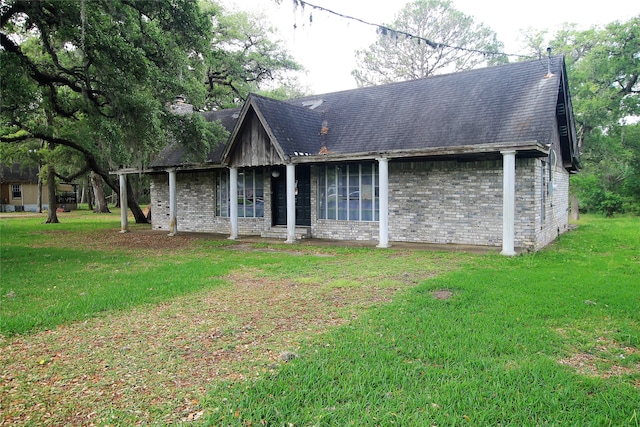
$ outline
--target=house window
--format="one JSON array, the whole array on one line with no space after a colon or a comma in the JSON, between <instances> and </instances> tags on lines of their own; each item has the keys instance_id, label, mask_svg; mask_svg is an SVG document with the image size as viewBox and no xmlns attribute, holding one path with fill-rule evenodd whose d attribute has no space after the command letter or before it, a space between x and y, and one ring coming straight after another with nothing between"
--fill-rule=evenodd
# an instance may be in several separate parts
<instances>
[{"instance_id":1,"label":"house window","mask_svg":"<svg viewBox=\"0 0 640 427\"><path fill-rule=\"evenodd\" d=\"M228 171L222 171L217 173L216 172L215 185L215 208L216 216L229 217L229 175Z\"/></svg>"},{"instance_id":2,"label":"house window","mask_svg":"<svg viewBox=\"0 0 640 427\"><path fill-rule=\"evenodd\" d=\"M324 219L359 221L379 221L379 198L377 165L373 163L329 165L319 168L318 185L318 219Z\"/></svg>"},{"instance_id":3,"label":"house window","mask_svg":"<svg viewBox=\"0 0 640 427\"><path fill-rule=\"evenodd\" d=\"M264 216L264 182L262 170L250 169L240 169L238 173L238 217L252 218ZM215 199L215 206L216 216L226 217L230 217L230 186L229 171L225 170L216 174L216 179L215 186L216 190Z\"/></svg>"},{"instance_id":4,"label":"house window","mask_svg":"<svg viewBox=\"0 0 640 427\"><path fill-rule=\"evenodd\" d=\"M15 199L21 199L22 197L21 185L17 184L14 184L11 186L12 190L12 198Z\"/></svg>"}]
</instances>

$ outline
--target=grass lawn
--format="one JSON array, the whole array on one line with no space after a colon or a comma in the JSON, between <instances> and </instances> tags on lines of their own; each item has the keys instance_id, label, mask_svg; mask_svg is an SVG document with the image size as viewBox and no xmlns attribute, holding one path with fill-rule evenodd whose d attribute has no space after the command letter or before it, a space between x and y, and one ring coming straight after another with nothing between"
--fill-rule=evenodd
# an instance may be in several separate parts
<instances>
[{"instance_id":1,"label":"grass lawn","mask_svg":"<svg viewBox=\"0 0 640 427\"><path fill-rule=\"evenodd\" d=\"M87 425L169 424L258 426L357 425L519 425L640 425L640 219L584 217L577 230L562 236L559 242L536 254L507 258L495 254L477 255L413 250L258 244L157 235L137 225L132 233L119 234L119 214L101 216L79 213L61 217L62 225L42 225L42 218L0 218L1 259L0 306L1 423L24 425Z\"/></svg>"}]
</instances>

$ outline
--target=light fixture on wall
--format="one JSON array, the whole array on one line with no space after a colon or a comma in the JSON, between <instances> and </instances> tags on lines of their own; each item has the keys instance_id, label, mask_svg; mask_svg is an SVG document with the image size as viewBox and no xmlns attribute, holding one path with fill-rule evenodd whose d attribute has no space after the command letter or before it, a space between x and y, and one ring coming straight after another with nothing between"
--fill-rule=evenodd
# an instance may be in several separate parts
<instances>
[{"instance_id":1,"label":"light fixture on wall","mask_svg":"<svg viewBox=\"0 0 640 427\"><path fill-rule=\"evenodd\" d=\"M276 169L272 170L271 174L273 178L278 178L280 175L280 171Z\"/></svg>"}]
</instances>

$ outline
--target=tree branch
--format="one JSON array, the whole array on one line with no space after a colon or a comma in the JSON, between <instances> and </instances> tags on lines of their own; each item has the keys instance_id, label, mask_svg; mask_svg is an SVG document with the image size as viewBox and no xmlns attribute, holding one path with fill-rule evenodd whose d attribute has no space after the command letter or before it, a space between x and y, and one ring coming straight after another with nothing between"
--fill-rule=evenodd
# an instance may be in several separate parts
<instances>
[{"instance_id":1,"label":"tree branch","mask_svg":"<svg viewBox=\"0 0 640 427\"><path fill-rule=\"evenodd\" d=\"M45 85L58 83L68 87L74 92L81 93L83 89L70 80L62 76L58 76L45 73L39 70L22 52L19 46L14 43L4 33L0 33L0 44L6 51L17 55L25 67L28 68L33 79L41 85Z\"/></svg>"},{"instance_id":2,"label":"tree branch","mask_svg":"<svg viewBox=\"0 0 640 427\"><path fill-rule=\"evenodd\" d=\"M26 129L24 130L30 133L13 137L7 136L0 136L0 142L17 143L32 139L40 139L56 145L62 145L74 149L82 154L87 164L87 168L93 171L102 177L105 182L110 188L116 192L120 191L111 180L111 176L100 167L93 153L74 142L67 139L54 137L41 132L30 132Z\"/></svg>"},{"instance_id":3,"label":"tree branch","mask_svg":"<svg viewBox=\"0 0 640 427\"><path fill-rule=\"evenodd\" d=\"M64 176L56 172L55 175L62 180L66 182L70 182L81 176L85 174L91 170L89 166L85 165L81 170L73 174L68 176Z\"/></svg>"},{"instance_id":4,"label":"tree branch","mask_svg":"<svg viewBox=\"0 0 640 427\"><path fill-rule=\"evenodd\" d=\"M19 58L22 63L28 70L32 78L40 85L54 88L58 84L66 87L79 94L86 95L95 107L98 112L105 117L110 117L100 110L109 103L102 103L98 100L98 96L102 96L101 92L91 89L90 82L86 82L89 86L85 88L77 83L62 75L55 75L41 71L22 51L19 46L9 39L6 34L0 32L0 45L8 52L15 54ZM69 71L62 67L58 67L64 71ZM67 117L72 113L66 112Z\"/></svg>"}]
</instances>

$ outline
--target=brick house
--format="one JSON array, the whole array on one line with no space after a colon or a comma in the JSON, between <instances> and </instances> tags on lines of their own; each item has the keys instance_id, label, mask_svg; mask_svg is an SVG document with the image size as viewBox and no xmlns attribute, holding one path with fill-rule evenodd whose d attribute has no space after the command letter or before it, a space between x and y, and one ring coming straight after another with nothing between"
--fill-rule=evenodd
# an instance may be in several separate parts
<instances>
[{"instance_id":1,"label":"brick house","mask_svg":"<svg viewBox=\"0 0 640 427\"><path fill-rule=\"evenodd\" d=\"M290 243L302 238L372 241L385 248L395 242L418 242L501 247L504 255L541 249L568 229L569 175L578 171L579 161L573 116L563 56L548 59L515 63L398 83L280 101L251 94L241 109L203 113L209 121L218 120L231 132L229 138L210 152L205 163L192 165L183 161L183 148L169 145L145 171L151 175L152 228L156 230L225 233L234 238L243 235L277 236Z\"/></svg>"}]
</instances>

